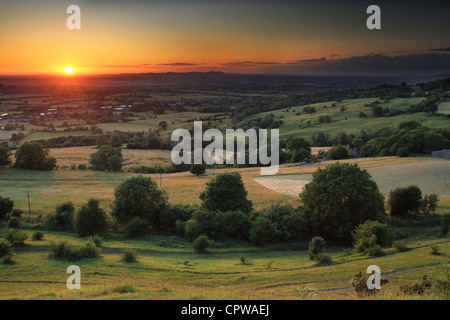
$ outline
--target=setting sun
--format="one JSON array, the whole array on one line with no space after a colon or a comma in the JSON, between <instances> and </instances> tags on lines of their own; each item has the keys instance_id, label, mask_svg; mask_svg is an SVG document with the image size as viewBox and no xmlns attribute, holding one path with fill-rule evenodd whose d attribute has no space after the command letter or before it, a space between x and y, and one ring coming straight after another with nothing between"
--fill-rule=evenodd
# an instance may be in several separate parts
<instances>
[{"instance_id":1,"label":"setting sun","mask_svg":"<svg viewBox=\"0 0 450 320\"><path fill-rule=\"evenodd\" d=\"M73 72L73 68L69 66L65 68L65 72L68 74L71 74Z\"/></svg>"}]
</instances>

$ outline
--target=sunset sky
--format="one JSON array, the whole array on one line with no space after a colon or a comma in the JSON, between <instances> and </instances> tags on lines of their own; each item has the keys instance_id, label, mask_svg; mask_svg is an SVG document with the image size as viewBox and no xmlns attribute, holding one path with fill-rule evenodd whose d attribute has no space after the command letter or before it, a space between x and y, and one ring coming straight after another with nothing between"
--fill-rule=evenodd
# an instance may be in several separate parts
<instances>
[{"instance_id":1,"label":"sunset sky","mask_svg":"<svg viewBox=\"0 0 450 320\"><path fill-rule=\"evenodd\" d=\"M322 74L372 74L381 73L404 74L439 74L450 73L450 1L344 1L288 1L236 0L216 1L166 0L162 1L76 0L0 0L0 74L59 74L68 66L73 67L73 74L90 74L213 71L248 73ZM372 3L381 7L381 30L367 30L366 25L366 9ZM73 4L81 7L81 30L67 30L67 7Z\"/></svg>"}]
</instances>

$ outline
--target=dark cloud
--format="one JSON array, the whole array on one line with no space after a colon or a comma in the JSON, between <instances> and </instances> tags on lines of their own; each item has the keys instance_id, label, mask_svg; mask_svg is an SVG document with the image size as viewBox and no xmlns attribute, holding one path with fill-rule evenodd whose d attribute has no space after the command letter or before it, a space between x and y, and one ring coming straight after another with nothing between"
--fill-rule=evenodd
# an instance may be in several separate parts
<instances>
[{"instance_id":1,"label":"dark cloud","mask_svg":"<svg viewBox=\"0 0 450 320\"><path fill-rule=\"evenodd\" d=\"M429 49L429 51L435 51L440 52L445 51L443 52L449 51L450 53L450 47L445 47L447 48L441 48Z\"/></svg>"},{"instance_id":2,"label":"dark cloud","mask_svg":"<svg viewBox=\"0 0 450 320\"><path fill-rule=\"evenodd\" d=\"M185 66L197 66L197 64L191 63L179 62L175 62L173 63L161 63L157 65L162 66L170 66L174 67Z\"/></svg>"},{"instance_id":3,"label":"dark cloud","mask_svg":"<svg viewBox=\"0 0 450 320\"><path fill-rule=\"evenodd\" d=\"M221 65L225 66L240 67L250 67L266 65L279 65L282 63L278 62L265 62L247 61L236 61L232 62L222 63Z\"/></svg>"}]
</instances>

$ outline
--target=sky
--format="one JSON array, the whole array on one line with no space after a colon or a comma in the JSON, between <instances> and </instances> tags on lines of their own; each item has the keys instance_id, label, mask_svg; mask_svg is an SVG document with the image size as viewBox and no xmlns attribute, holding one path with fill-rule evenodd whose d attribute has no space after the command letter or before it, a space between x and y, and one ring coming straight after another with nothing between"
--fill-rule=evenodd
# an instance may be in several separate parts
<instances>
[{"instance_id":1,"label":"sky","mask_svg":"<svg viewBox=\"0 0 450 320\"><path fill-rule=\"evenodd\" d=\"M220 71L231 73L324 74L421 74L425 75L450 73L450 20L448 16L450 1L376 1L354 0L341 1L265 0L133 0L129 1L109 0L0 0L0 74L62 74L66 66L71 66L74 74L101 74L163 72ZM370 30L366 27L367 7L375 3L381 8L381 30ZM69 16L66 12L68 5L78 5L81 10L81 30L69 30L65 24Z\"/></svg>"}]
</instances>

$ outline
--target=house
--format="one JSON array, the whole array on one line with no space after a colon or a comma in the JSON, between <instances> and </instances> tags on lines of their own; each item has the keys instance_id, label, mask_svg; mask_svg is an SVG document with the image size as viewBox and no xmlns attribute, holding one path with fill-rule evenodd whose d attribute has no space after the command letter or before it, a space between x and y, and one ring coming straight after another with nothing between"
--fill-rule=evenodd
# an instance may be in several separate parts
<instances>
[{"instance_id":1,"label":"house","mask_svg":"<svg viewBox=\"0 0 450 320\"><path fill-rule=\"evenodd\" d=\"M441 158L445 159L450 160L450 150L444 150L446 149L439 151L433 151L431 155L434 158Z\"/></svg>"}]
</instances>

